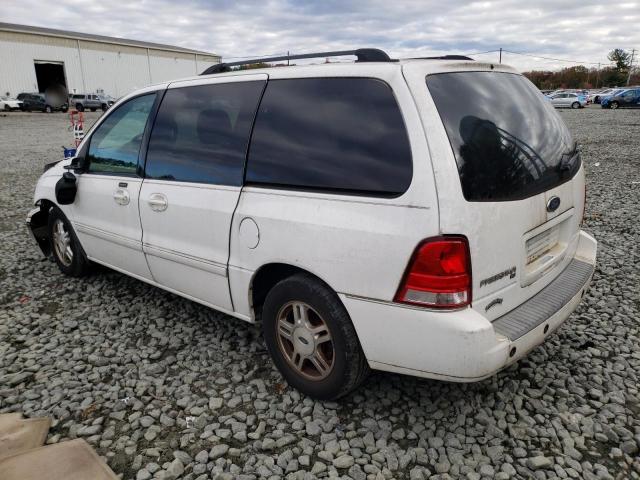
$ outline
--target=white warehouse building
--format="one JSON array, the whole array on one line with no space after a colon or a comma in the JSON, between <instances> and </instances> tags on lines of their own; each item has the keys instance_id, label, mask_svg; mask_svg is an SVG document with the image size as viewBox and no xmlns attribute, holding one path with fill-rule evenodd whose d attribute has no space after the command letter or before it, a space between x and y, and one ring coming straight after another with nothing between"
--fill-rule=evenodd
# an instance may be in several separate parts
<instances>
[{"instance_id":1,"label":"white warehouse building","mask_svg":"<svg viewBox=\"0 0 640 480\"><path fill-rule=\"evenodd\" d=\"M38 27L0 23L0 95L15 96L22 92L44 92L50 87L62 85L71 93L102 93L117 98L135 89L151 84L200 73L213 64L220 63L220 57L212 53L172 46L140 41Z\"/></svg>"}]
</instances>

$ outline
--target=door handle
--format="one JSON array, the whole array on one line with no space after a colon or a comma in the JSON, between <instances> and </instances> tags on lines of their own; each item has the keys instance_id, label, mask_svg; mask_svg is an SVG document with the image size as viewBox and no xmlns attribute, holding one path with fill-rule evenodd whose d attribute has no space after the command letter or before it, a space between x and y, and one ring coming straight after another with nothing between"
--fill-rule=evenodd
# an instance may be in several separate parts
<instances>
[{"instance_id":1,"label":"door handle","mask_svg":"<svg viewBox=\"0 0 640 480\"><path fill-rule=\"evenodd\" d=\"M113 197L116 203L123 206L129 204L130 200L130 196L127 190L120 188L114 192Z\"/></svg>"},{"instance_id":2,"label":"door handle","mask_svg":"<svg viewBox=\"0 0 640 480\"><path fill-rule=\"evenodd\" d=\"M148 203L150 207L153 211L160 212L165 211L168 206L168 202L166 196L160 193L154 193L149 196Z\"/></svg>"}]
</instances>

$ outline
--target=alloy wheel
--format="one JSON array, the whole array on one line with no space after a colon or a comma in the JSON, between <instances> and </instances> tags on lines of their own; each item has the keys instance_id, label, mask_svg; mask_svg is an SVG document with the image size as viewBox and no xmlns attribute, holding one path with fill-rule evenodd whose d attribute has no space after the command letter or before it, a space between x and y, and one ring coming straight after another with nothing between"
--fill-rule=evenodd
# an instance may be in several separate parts
<instances>
[{"instance_id":1,"label":"alloy wheel","mask_svg":"<svg viewBox=\"0 0 640 480\"><path fill-rule=\"evenodd\" d=\"M311 380L317 381L327 378L333 369L335 361L335 354L332 336L327 324L324 320L314 309L304 302L292 301L284 305L280 310L277 316L277 333L278 347L289 365L300 375Z\"/></svg>"},{"instance_id":2,"label":"alloy wheel","mask_svg":"<svg viewBox=\"0 0 640 480\"><path fill-rule=\"evenodd\" d=\"M53 244L56 256L64 266L69 267L72 263L74 254L71 245L71 238L70 233L62 220L58 219L54 222L53 233Z\"/></svg>"}]
</instances>

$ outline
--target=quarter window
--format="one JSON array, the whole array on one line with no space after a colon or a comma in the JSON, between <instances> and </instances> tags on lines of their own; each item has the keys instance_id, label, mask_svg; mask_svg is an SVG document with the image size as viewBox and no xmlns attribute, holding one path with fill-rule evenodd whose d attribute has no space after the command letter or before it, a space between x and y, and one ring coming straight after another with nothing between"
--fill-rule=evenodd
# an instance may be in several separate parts
<instances>
[{"instance_id":1,"label":"quarter window","mask_svg":"<svg viewBox=\"0 0 640 480\"><path fill-rule=\"evenodd\" d=\"M106 118L103 123L99 125L91 137L88 151L89 167L89 172L98 173L123 174L131 175L136 174L141 143L149 114L153 106L156 97L155 93L137 97L125 103Z\"/></svg>"},{"instance_id":2,"label":"quarter window","mask_svg":"<svg viewBox=\"0 0 640 480\"><path fill-rule=\"evenodd\" d=\"M248 183L291 188L334 191L344 193L364 193L386 196L396 196L406 191L412 179L412 163L410 146L403 119L391 88L384 81L368 78L312 78L308 79L286 79L269 81L257 115L248 158L246 179Z\"/></svg>"},{"instance_id":3,"label":"quarter window","mask_svg":"<svg viewBox=\"0 0 640 480\"><path fill-rule=\"evenodd\" d=\"M264 88L264 81L249 81L176 88L167 91L160 107L151 135L146 163L146 178L238 186L242 184L244 166L251 127L260 96Z\"/></svg>"}]
</instances>

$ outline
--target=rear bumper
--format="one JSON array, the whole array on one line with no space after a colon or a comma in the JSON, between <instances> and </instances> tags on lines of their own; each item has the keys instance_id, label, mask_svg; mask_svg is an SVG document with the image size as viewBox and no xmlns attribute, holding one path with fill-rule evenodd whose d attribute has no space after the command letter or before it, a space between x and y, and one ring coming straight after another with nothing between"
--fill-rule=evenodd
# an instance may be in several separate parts
<instances>
[{"instance_id":1,"label":"rear bumper","mask_svg":"<svg viewBox=\"0 0 640 480\"><path fill-rule=\"evenodd\" d=\"M423 377L462 382L478 381L490 376L523 357L559 327L577 307L591 280L595 265L597 242L585 232L580 232L578 247L574 258L567 268L550 284L526 302L492 323L476 311L469 308L454 312L438 312L344 295L340 295L350 315L371 368Z\"/></svg>"}]
</instances>

